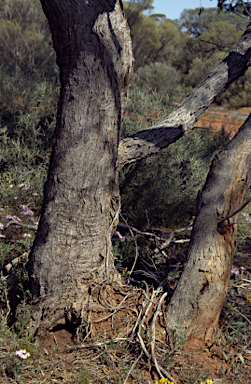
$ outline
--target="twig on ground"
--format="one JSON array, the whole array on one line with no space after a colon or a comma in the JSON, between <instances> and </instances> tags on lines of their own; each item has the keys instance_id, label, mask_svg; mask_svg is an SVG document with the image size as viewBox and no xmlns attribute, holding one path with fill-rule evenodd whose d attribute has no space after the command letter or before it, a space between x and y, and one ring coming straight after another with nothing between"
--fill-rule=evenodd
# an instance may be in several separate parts
<instances>
[{"instance_id":1,"label":"twig on ground","mask_svg":"<svg viewBox=\"0 0 251 384\"><path fill-rule=\"evenodd\" d=\"M251 323L251 322L245 315L240 312L237 308L233 307L233 310L237 311L241 316L247 320L250 325Z\"/></svg>"},{"instance_id":2,"label":"twig on ground","mask_svg":"<svg viewBox=\"0 0 251 384\"><path fill-rule=\"evenodd\" d=\"M7 222L3 229L3 230L7 229L10 225L18 225L25 228L31 229L36 231L38 228L38 226L36 225L31 225L20 222L14 219L10 220L12 221Z\"/></svg>"},{"instance_id":3,"label":"twig on ground","mask_svg":"<svg viewBox=\"0 0 251 384\"><path fill-rule=\"evenodd\" d=\"M168 239L158 236L155 234L151 232L145 232L141 231L136 228L129 225L126 221L122 215L122 218L126 224L118 224L118 227L125 228L129 229L131 235L135 242L136 242L134 234L133 236L133 231L142 236L147 236L154 239L156 246L156 247L153 252L156 253L160 252L166 257L167 257L166 252L165 254L164 249L168 247L171 243L178 243L176 244L188 242L191 240L189 239L182 239L176 240L174 237L175 234L187 231L191 231L192 229L192 223L189 223L188 226L168 232ZM138 258L137 243L136 244L136 255L134 263L130 273L131 274L135 266L137 258ZM161 241L165 241L164 242L163 244L158 243Z\"/></svg>"},{"instance_id":4,"label":"twig on ground","mask_svg":"<svg viewBox=\"0 0 251 384\"><path fill-rule=\"evenodd\" d=\"M144 314L141 321L140 321L138 330L137 335L140 342L141 346L145 353L148 358L150 358L151 357L145 346L144 342L141 336L141 330L144 323L146 319L148 313L153 303L153 299L162 291L162 287L159 287L155 290L157 291L153 290L150 301Z\"/></svg>"},{"instance_id":5,"label":"twig on ground","mask_svg":"<svg viewBox=\"0 0 251 384\"><path fill-rule=\"evenodd\" d=\"M133 339L134 334L137 327L139 323L141 317L146 305L146 301L145 299L142 303L141 309L136 321L134 326L132 330L131 339Z\"/></svg>"},{"instance_id":6,"label":"twig on ground","mask_svg":"<svg viewBox=\"0 0 251 384\"><path fill-rule=\"evenodd\" d=\"M126 384L128 378L132 371L133 371L134 367L140 359L143 353L143 352L142 350L139 356L132 365L129 371L123 384Z\"/></svg>"},{"instance_id":7,"label":"twig on ground","mask_svg":"<svg viewBox=\"0 0 251 384\"><path fill-rule=\"evenodd\" d=\"M138 257L138 250L137 239L134 235L132 231L132 230L123 216L121 214L121 216L123 220L126 224L130 232L132 237L133 237L135 245L135 256L133 265L130 271L129 270L129 274L128 278L129 276L129 279L135 267Z\"/></svg>"},{"instance_id":8,"label":"twig on ground","mask_svg":"<svg viewBox=\"0 0 251 384\"><path fill-rule=\"evenodd\" d=\"M153 318L152 328L152 332L151 343L150 342L151 348L151 356L154 364L160 376L161 377L162 377L162 373L165 373L165 376L175 384L176 384L176 382L169 373L164 370L158 363L157 359L154 352L155 342L155 330L156 320L161 310L161 306L163 301L167 295L167 292L165 292L161 297L159 301L158 306Z\"/></svg>"},{"instance_id":9,"label":"twig on ground","mask_svg":"<svg viewBox=\"0 0 251 384\"><path fill-rule=\"evenodd\" d=\"M30 251L26 252L25 252L20 256L19 256L14 259L9 263L3 267L0 271L1 273L1 271L8 274L12 268L20 262L21 262L22 259L28 259L28 257L30 253ZM9 276L5 276L6 279Z\"/></svg>"}]
</instances>

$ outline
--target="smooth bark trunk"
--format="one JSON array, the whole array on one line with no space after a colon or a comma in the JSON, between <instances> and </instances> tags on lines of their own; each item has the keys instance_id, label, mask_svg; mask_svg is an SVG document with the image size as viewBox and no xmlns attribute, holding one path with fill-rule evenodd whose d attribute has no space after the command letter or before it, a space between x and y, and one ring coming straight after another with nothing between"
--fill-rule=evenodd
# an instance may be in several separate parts
<instances>
[{"instance_id":1,"label":"smooth bark trunk","mask_svg":"<svg viewBox=\"0 0 251 384\"><path fill-rule=\"evenodd\" d=\"M50 328L65 321L66 317L71 318L72 314L79 315L91 285L106 279L120 280L120 275L115 271L111 250L111 237L118 221L119 205L118 173L116 167L120 127L131 77L132 57L130 31L118 1L98 1L42 0L42 5L50 25L60 73L61 89L55 145L53 149L45 191L41 218L28 266L34 303L33 308L33 319L30 325L32 333L38 328Z\"/></svg>"}]
</instances>

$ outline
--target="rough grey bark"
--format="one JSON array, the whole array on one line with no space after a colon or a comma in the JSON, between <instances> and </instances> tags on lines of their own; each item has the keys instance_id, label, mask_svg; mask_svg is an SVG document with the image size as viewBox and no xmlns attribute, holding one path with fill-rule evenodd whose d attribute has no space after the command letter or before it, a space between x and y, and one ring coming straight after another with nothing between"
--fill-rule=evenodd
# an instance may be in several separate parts
<instances>
[{"instance_id":1,"label":"rough grey bark","mask_svg":"<svg viewBox=\"0 0 251 384\"><path fill-rule=\"evenodd\" d=\"M211 71L171 114L150 128L137 133L131 137L121 140L119 145L118 168L120 169L125 165L150 156L158 152L165 147L179 139L188 131L192 129L193 125L203 113L208 108L218 95L225 91L230 85L234 81L244 74L251 63L251 25L250 23L235 50L228 55L215 69Z\"/></svg>"},{"instance_id":2,"label":"rough grey bark","mask_svg":"<svg viewBox=\"0 0 251 384\"><path fill-rule=\"evenodd\" d=\"M199 212L194 225L188 252L188 261L167 309L165 316L167 328L180 329L185 325L187 338L200 339L209 344L214 340L218 326L219 317L227 291L236 245L237 222L239 213L225 220L221 220L230 216L242 205L246 192L250 185L251 179L251 114L234 138L225 149L215 156L199 201Z\"/></svg>"},{"instance_id":3,"label":"rough grey bark","mask_svg":"<svg viewBox=\"0 0 251 384\"><path fill-rule=\"evenodd\" d=\"M91 285L104 279L119 280L120 276L115 270L111 252L111 238L117 219L119 208L119 195L116 164L118 150L119 132L132 71L132 53L129 27L122 12L119 1L113 0L93 1L73 0L41 0L44 11L49 21L60 71L61 89L56 135L56 143L53 150L45 192L41 218L28 266L32 293L35 300L33 308L33 316L30 326L34 331L40 326L46 329L65 321L65 316L71 317L72 313L80 313Z\"/></svg>"}]
</instances>

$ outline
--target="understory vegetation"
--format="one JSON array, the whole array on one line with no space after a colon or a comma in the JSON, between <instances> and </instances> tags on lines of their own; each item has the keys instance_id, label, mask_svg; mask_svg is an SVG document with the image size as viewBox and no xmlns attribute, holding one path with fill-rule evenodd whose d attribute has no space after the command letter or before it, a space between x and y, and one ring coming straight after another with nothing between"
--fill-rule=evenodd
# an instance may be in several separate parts
<instances>
[{"instance_id":1,"label":"understory vegetation","mask_svg":"<svg viewBox=\"0 0 251 384\"><path fill-rule=\"evenodd\" d=\"M2 0L0 7L0 136L0 383L127 383L172 383L168 377L160 379L154 367L143 357L139 344L131 338L112 339L108 345L98 341L98 337L88 338L88 332L81 329L75 339L59 329L47 343L41 339L31 340L25 329L29 313L26 305L31 302L25 265L34 239L41 211L44 183L46 179L56 123L57 104L60 88L58 71L48 25L38 0ZM184 267L192 224L196 215L196 199L198 191L203 187L211 162L216 153L228 144L229 136L223 126L221 132L208 128L194 128L190 133L155 156L127 166L120 173L121 205L120 222L113 238L115 264L127 283L133 285L137 291L146 286L152 295L161 287L167 293L166 300L170 299ZM135 62L135 72L124 117L121 138L151 126L173 110L180 101L235 45L248 23L248 19L210 9L199 14L199 10L185 10L179 20L172 21L161 15L142 13L151 10L152 1L124 2L124 10L131 28ZM186 341L182 332L176 334L171 345L166 345L163 338L156 342L158 357L179 384L212 384L217 379L224 383L248 383L251 376L251 265L250 257L251 237L251 208L248 204L241 213L238 234L238 244L227 297L220 318L219 342L210 347L203 361L198 361L192 350L183 349ZM217 104L231 108L250 107L251 75L249 71L216 100ZM142 337L145 343L150 343L149 327L142 325ZM19 303L23 303L19 314L14 311ZM135 310L139 312L142 301Z\"/></svg>"}]
</instances>

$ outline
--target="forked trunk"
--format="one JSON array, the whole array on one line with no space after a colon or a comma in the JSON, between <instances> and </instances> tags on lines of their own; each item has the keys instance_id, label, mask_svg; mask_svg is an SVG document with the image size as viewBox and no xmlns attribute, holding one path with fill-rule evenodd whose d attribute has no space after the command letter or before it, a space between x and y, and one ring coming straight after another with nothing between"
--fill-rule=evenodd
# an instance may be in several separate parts
<instances>
[{"instance_id":1,"label":"forked trunk","mask_svg":"<svg viewBox=\"0 0 251 384\"><path fill-rule=\"evenodd\" d=\"M94 285L105 280L120 281L120 277L114 267L111 251L111 235L116 226L119 211L118 168L153 154L177 140L186 133L204 110L212 103L216 96L222 92L250 66L251 24L247 29L236 49L213 71L207 76L171 115L150 129L123 140L120 144L118 160L119 131L131 76L132 58L130 32L120 6L120 1L110 0L40 0L49 21L60 70L61 90L56 136L47 180L40 223L28 266L34 303L30 331L47 329L64 322L74 314L79 316ZM200 338L207 342L211 342L217 329L219 316L227 290L235 248L237 215L230 216L241 205L250 182L251 159L250 150L251 133L249 117L242 129L225 150L215 158L202 194L199 211L195 223L189 249L188 262L174 294L165 312L167 329L182 329L185 324L187 338Z\"/></svg>"},{"instance_id":2,"label":"forked trunk","mask_svg":"<svg viewBox=\"0 0 251 384\"><path fill-rule=\"evenodd\" d=\"M39 327L48 328L61 323L74 312L79 314L88 294L88 290L92 285L105 279L116 280L120 278L114 267L111 251L111 236L117 223L119 208L119 195L116 165L120 128L132 71L132 57L130 32L118 1L82 1L42 0L43 9L49 21L60 70L61 90L55 143L51 159L40 223L28 266L33 297L37 302L33 307L33 321L30 325L34 331Z\"/></svg>"},{"instance_id":3,"label":"forked trunk","mask_svg":"<svg viewBox=\"0 0 251 384\"><path fill-rule=\"evenodd\" d=\"M202 339L207 345L214 341L218 325L219 317L227 291L235 252L237 224L239 213L233 215L242 205L251 181L251 114L244 124L225 150L221 151L214 159L204 187L201 196L198 196L198 213L194 226L188 252L188 261L170 302L166 310L166 323L167 327L181 332L185 331L187 338L194 339Z\"/></svg>"}]
</instances>

